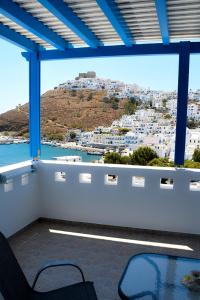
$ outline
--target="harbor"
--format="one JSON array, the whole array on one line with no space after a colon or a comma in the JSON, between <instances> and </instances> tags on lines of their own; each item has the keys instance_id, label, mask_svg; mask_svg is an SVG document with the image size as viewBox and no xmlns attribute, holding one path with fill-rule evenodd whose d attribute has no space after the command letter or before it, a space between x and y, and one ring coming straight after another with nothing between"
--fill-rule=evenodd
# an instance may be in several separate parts
<instances>
[{"instance_id":1,"label":"harbor","mask_svg":"<svg viewBox=\"0 0 200 300\"><path fill-rule=\"evenodd\" d=\"M45 145L47 144L41 146L41 159L45 160L48 159L53 159L53 157L68 156L77 156L81 157L82 162L97 162L101 161L102 156L98 155L88 155L87 152L82 150L70 148L62 148L57 145L53 147L52 145ZM7 165L31 159L30 155L29 154L29 145L26 143L14 143L10 144L1 144L0 147L0 166Z\"/></svg>"}]
</instances>

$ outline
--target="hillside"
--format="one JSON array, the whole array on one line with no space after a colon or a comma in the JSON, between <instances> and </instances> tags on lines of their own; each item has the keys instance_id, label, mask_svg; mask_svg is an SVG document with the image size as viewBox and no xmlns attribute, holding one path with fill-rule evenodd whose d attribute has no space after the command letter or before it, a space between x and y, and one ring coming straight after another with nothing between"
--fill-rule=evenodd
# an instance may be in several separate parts
<instances>
[{"instance_id":1,"label":"hillside","mask_svg":"<svg viewBox=\"0 0 200 300\"><path fill-rule=\"evenodd\" d=\"M111 125L112 121L119 118L124 112L124 105L127 100L120 100L118 104L115 99L109 99L106 97L106 92L102 91L81 90L71 91L59 88L59 89L50 90L41 96L41 119L42 135L47 136L51 134L62 134L66 132L68 128L80 128L84 130L91 130L98 126L107 126ZM0 132L9 131L13 131L20 135L27 134L28 130L28 103L0 115Z\"/></svg>"}]
</instances>

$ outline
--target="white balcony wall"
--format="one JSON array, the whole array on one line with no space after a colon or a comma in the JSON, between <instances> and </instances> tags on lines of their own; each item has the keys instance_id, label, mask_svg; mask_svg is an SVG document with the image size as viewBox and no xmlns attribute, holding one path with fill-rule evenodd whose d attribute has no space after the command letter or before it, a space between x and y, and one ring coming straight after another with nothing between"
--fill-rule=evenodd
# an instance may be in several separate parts
<instances>
[{"instance_id":1,"label":"white balcony wall","mask_svg":"<svg viewBox=\"0 0 200 300\"><path fill-rule=\"evenodd\" d=\"M0 173L4 175L9 174L13 174L6 184L0 184L0 229L7 237L15 233L38 218L40 215L40 204L38 192L38 178L37 173L27 173L27 169L31 164L31 162L26 162L0 168Z\"/></svg>"},{"instance_id":2,"label":"white balcony wall","mask_svg":"<svg viewBox=\"0 0 200 300\"><path fill-rule=\"evenodd\" d=\"M5 184L0 184L0 230L8 237L40 217L74 221L144 229L150 229L186 233L200 234L200 185L194 181L200 181L200 171L168 168L139 167L119 165L103 165L88 163L68 163L52 161L40 161L36 173L26 173L25 168L30 162L0 168L0 174L10 172L14 177ZM166 185L161 183L161 178L165 178ZM21 170L20 175L15 173Z\"/></svg>"},{"instance_id":3,"label":"white balcony wall","mask_svg":"<svg viewBox=\"0 0 200 300\"><path fill-rule=\"evenodd\" d=\"M49 161L41 161L39 165L39 171L40 193L42 207L41 216L48 218L76 221L119 226L187 233L200 234L200 193L198 183L190 181L200 181L200 170L190 170L167 168L140 167L119 165L103 165L88 163L76 163L72 164ZM168 179L167 184L161 184L161 178ZM106 181L106 175L115 175L117 178L109 177L109 181ZM173 186L169 179L173 180Z\"/></svg>"}]
</instances>

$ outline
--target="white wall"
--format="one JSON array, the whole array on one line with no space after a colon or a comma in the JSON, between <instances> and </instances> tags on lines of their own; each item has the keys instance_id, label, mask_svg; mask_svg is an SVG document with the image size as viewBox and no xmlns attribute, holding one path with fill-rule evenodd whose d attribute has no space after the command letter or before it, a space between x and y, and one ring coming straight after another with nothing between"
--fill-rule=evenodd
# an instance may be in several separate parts
<instances>
[{"instance_id":1,"label":"white wall","mask_svg":"<svg viewBox=\"0 0 200 300\"><path fill-rule=\"evenodd\" d=\"M166 168L139 167L119 165L104 165L88 163L73 163L73 164L56 161L42 161L38 163L38 170L34 173L28 173L28 183L26 177L22 182L22 175L13 176L13 182L6 184L0 184L0 230L8 237L40 217L93 223L120 226L126 226L135 228L160 230L176 232L200 234L200 189L194 187L191 191L189 187L191 180L200 180L200 170L189 170ZM20 170L22 174L26 173L23 164L17 164L10 167L0 168L0 173L13 172L13 174ZM133 176L139 176L144 177L145 182L144 186L132 186L132 180ZM116 185L109 184L105 184L105 175L118 175L118 181ZM81 183L78 176L82 173L86 173L91 174L91 183ZM173 188L168 185L160 186L160 178L172 178L174 182ZM66 182L61 176L58 182L55 176L56 172L66 172Z\"/></svg>"},{"instance_id":2,"label":"white wall","mask_svg":"<svg viewBox=\"0 0 200 300\"><path fill-rule=\"evenodd\" d=\"M196 189L189 190L190 180L200 180L200 171L168 168L137 167L131 166L101 165L97 164L77 163L73 164L47 161L41 161L39 166L40 188L42 203L42 216L49 218L121 226L169 231L187 233L193 233L200 234L200 191ZM106 174L118 175L118 185L105 185L104 178ZM132 186L132 176L143 176L145 179L145 187ZM173 190L166 185L160 188L160 178L172 178L174 182ZM91 183L79 183L79 173L89 173L92 177ZM61 182L55 181L55 172L61 171L66 173L66 182Z\"/></svg>"},{"instance_id":3,"label":"white wall","mask_svg":"<svg viewBox=\"0 0 200 300\"><path fill-rule=\"evenodd\" d=\"M38 218L40 215L40 203L38 195L38 178L37 173L27 173L27 168L32 163L26 162L0 168L0 174L16 174L16 170L19 175L13 177L13 179L6 184L0 184L0 231L4 233L7 237L15 233Z\"/></svg>"}]
</instances>

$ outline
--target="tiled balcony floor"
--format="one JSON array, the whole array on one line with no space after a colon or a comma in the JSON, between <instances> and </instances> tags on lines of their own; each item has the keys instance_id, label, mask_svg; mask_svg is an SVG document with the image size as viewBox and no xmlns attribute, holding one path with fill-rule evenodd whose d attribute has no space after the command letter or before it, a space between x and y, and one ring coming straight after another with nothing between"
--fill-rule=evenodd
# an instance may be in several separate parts
<instances>
[{"instance_id":1,"label":"tiled balcony floor","mask_svg":"<svg viewBox=\"0 0 200 300\"><path fill-rule=\"evenodd\" d=\"M11 245L21 265L24 272L30 283L32 283L35 274L39 267L49 260L65 259L76 261L83 269L86 279L94 282L99 300L115 300L119 299L117 291L118 282L125 266L128 260L132 255L143 252L163 253L193 257L200 257L200 237L178 236L139 231L101 227L97 226L84 225L75 223L61 223L43 220L35 223L24 230L18 233L10 239ZM68 267L48 270L40 278L37 288L43 291L69 284L80 279L77 272ZM180 250L168 248L168 245L161 245L154 246L138 244L126 242L96 239L95 236L103 236L151 242L184 245L192 249L193 251ZM52 232L48 229L58 230L67 233L71 232L88 234L93 235L93 238L76 236Z\"/></svg>"}]
</instances>

